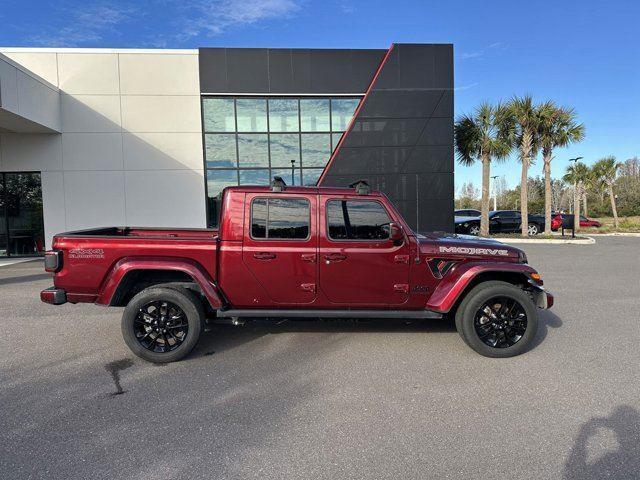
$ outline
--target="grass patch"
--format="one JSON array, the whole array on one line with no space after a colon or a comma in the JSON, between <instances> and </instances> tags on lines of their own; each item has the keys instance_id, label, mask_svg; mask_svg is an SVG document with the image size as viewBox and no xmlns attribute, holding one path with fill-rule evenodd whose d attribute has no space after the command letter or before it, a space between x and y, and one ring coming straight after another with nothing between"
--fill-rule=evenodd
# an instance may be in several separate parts
<instances>
[{"instance_id":1,"label":"grass patch","mask_svg":"<svg viewBox=\"0 0 640 480\"><path fill-rule=\"evenodd\" d=\"M603 225L599 228L581 228L580 232L588 234L596 234L620 232L631 233L636 233L640 232L640 216L632 216L628 217L619 217L619 229L614 228L613 221L613 217L608 217L594 218L598 221Z\"/></svg>"}]
</instances>

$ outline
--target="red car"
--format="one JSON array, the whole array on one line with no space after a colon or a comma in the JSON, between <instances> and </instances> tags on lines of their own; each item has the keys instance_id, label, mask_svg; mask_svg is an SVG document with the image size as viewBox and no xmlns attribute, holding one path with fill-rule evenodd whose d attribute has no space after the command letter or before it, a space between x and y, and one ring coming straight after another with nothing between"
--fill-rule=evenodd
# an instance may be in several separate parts
<instances>
[{"instance_id":1,"label":"red car","mask_svg":"<svg viewBox=\"0 0 640 480\"><path fill-rule=\"evenodd\" d=\"M553 231L557 231L562 226L563 218L573 217L573 214L564 214L556 213L552 218L552 222L551 226ZM601 223L595 220L588 219L588 218L582 215L580 217L580 227L594 227L598 228L601 227Z\"/></svg>"},{"instance_id":2,"label":"red car","mask_svg":"<svg viewBox=\"0 0 640 480\"><path fill-rule=\"evenodd\" d=\"M112 227L66 233L55 236L52 250L45 255L45 269L53 273L54 286L41 292L42 301L57 305L69 302L125 307L121 327L125 342L136 355L153 362L178 361L194 348L206 323L219 322L242 324L242 318L374 318L429 319L454 315L457 329L468 345L483 356L502 357L517 355L529 348L537 328L537 307L550 308L554 297L542 288L542 280L521 250L488 239L468 239L446 234L419 235L413 232L387 198L361 182L353 188L288 187L279 178L269 187L232 187L224 190L219 230Z\"/></svg>"}]
</instances>

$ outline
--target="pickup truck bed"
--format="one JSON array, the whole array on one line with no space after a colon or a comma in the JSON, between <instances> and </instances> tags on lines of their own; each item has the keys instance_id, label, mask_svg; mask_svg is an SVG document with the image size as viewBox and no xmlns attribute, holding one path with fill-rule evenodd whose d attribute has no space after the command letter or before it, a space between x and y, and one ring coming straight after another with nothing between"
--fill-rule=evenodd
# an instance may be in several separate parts
<instances>
[{"instance_id":1,"label":"pickup truck bed","mask_svg":"<svg viewBox=\"0 0 640 480\"><path fill-rule=\"evenodd\" d=\"M61 269L56 275L56 286L65 290L68 302L93 302L106 305L121 302L128 297L117 296L116 288L120 284L114 284L117 278L118 282L123 279L118 272L126 275L132 262L137 265L152 269L161 263L163 269L167 269L167 263L192 265L207 282L213 282L216 277L216 260L218 233L216 229L173 229L133 227L109 227L82 230L58 234L54 238L55 248L63 259ZM177 281L192 280L189 276L177 272L172 275L165 275L165 280ZM123 264L127 264L125 271L120 268Z\"/></svg>"}]
</instances>

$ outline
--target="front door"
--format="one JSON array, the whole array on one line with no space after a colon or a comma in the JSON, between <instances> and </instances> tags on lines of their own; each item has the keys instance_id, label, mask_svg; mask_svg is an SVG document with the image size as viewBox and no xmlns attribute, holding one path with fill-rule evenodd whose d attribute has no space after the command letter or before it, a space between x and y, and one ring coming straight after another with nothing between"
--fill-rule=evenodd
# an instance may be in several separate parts
<instances>
[{"instance_id":1,"label":"front door","mask_svg":"<svg viewBox=\"0 0 640 480\"><path fill-rule=\"evenodd\" d=\"M405 303L409 295L409 275L410 263L409 246L406 241L396 244L389 238L390 232L389 224L393 221L392 215L385 208L382 203L372 199L336 199L320 196L320 208L325 211L325 220L319 229L319 270L320 288L331 306L391 306Z\"/></svg>"},{"instance_id":2,"label":"front door","mask_svg":"<svg viewBox=\"0 0 640 480\"><path fill-rule=\"evenodd\" d=\"M274 304L292 306L311 303L315 300L317 288L317 234L316 223L317 199L316 195L305 195L298 197L290 195L274 195L248 194L246 199L245 222L246 233L243 242L243 261L257 281L265 291Z\"/></svg>"}]
</instances>

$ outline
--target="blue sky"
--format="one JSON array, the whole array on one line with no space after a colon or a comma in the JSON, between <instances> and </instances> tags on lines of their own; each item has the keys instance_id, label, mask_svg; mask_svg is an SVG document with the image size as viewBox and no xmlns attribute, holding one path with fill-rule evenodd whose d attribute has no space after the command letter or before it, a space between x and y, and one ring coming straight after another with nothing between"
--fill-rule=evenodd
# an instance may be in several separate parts
<instances>
[{"instance_id":1,"label":"blue sky","mask_svg":"<svg viewBox=\"0 0 640 480\"><path fill-rule=\"evenodd\" d=\"M552 169L552 176L561 176L569 157L581 155L588 164L605 155L615 155L620 161L640 154L640 2L631 0L595 1L558 0L554 1L459 1L397 0L393 1L305 0L170 0L106 1L102 0L14 1L0 0L0 46L76 47L193 48L204 46L363 48L387 48L392 42L453 43L455 52L456 114L470 111L482 100L497 101L518 94L531 93L537 101L552 99L563 105L574 107L586 128L586 139L580 144L557 152ZM494 166L494 174L505 175L510 187L519 183L519 164L513 160ZM480 167L463 167L456 164L456 186L470 180L479 186ZM532 176L542 172L540 159L531 169Z\"/></svg>"}]
</instances>

